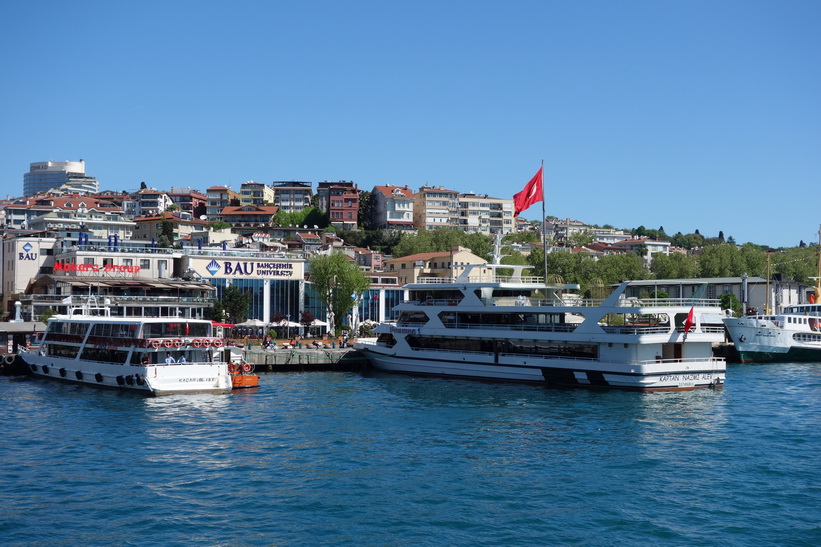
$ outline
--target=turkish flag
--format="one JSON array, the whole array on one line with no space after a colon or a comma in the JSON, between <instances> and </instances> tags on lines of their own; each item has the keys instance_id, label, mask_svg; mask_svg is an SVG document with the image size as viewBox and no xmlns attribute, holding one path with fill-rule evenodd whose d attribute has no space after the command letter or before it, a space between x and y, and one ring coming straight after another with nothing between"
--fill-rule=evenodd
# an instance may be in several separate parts
<instances>
[{"instance_id":1,"label":"turkish flag","mask_svg":"<svg viewBox=\"0 0 821 547\"><path fill-rule=\"evenodd\" d=\"M535 176L530 180L522 191L513 196L514 205L515 209L514 216L515 217L535 203L543 201L543 167L540 167Z\"/></svg>"},{"instance_id":2,"label":"turkish flag","mask_svg":"<svg viewBox=\"0 0 821 547\"><path fill-rule=\"evenodd\" d=\"M694 305L689 312L683 326L685 335L691 330L695 324L694 317Z\"/></svg>"}]
</instances>

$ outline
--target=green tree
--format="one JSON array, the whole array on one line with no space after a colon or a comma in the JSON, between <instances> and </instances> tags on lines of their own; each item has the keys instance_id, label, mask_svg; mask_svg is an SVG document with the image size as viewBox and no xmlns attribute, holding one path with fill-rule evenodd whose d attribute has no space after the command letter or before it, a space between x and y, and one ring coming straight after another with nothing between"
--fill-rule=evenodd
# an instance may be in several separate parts
<instances>
[{"instance_id":1,"label":"green tree","mask_svg":"<svg viewBox=\"0 0 821 547\"><path fill-rule=\"evenodd\" d=\"M698 262L694 257L678 252L667 255L660 253L655 253L652 258L650 269L656 279L671 279L692 278L697 277L698 271Z\"/></svg>"},{"instance_id":2,"label":"green tree","mask_svg":"<svg viewBox=\"0 0 821 547\"><path fill-rule=\"evenodd\" d=\"M607 284L613 284L628 280L638 280L647 279L651 276L644 264L644 260L636 254L632 253L620 253L605 256L595 262L595 275Z\"/></svg>"},{"instance_id":3,"label":"green tree","mask_svg":"<svg viewBox=\"0 0 821 547\"><path fill-rule=\"evenodd\" d=\"M704 248L698 260L699 264L699 277L718 277L739 276L744 274L745 264L737 247L724 244L719 245L711 245Z\"/></svg>"},{"instance_id":4,"label":"green tree","mask_svg":"<svg viewBox=\"0 0 821 547\"><path fill-rule=\"evenodd\" d=\"M54 309L50 308L48 308L38 317L38 321L44 323L46 323L50 317L51 317L57 313Z\"/></svg>"},{"instance_id":5,"label":"green tree","mask_svg":"<svg viewBox=\"0 0 821 547\"><path fill-rule=\"evenodd\" d=\"M210 228L215 231L217 231L221 230L225 228L230 228L233 226L229 223L224 221L219 220L221 221L216 221L210 224Z\"/></svg>"},{"instance_id":6,"label":"green tree","mask_svg":"<svg viewBox=\"0 0 821 547\"><path fill-rule=\"evenodd\" d=\"M372 192L368 191L360 191L359 196L358 223L362 229L368 231L376 229L374 222L374 197Z\"/></svg>"},{"instance_id":7,"label":"green tree","mask_svg":"<svg viewBox=\"0 0 821 547\"><path fill-rule=\"evenodd\" d=\"M470 249L476 255L485 258L489 258L493 242L487 236L477 233L467 234L462 230L444 227L433 230L424 230L416 234L404 233L393 249L394 256L401 257L421 253L450 251L454 245L460 245Z\"/></svg>"},{"instance_id":8,"label":"green tree","mask_svg":"<svg viewBox=\"0 0 821 547\"><path fill-rule=\"evenodd\" d=\"M220 303L222 307L227 315L227 319L234 324L243 322L247 319L252 299L252 293L249 291L244 291L232 285L226 288Z\"/></svg>"},{"instance_id":9,"label":"green tree","mask_svg":"<svg viewBox=\"0 0 821 547\"><path fill-rule=\"evenodd\" d=\"M342 253L335 252L330 255L315 255L309 259L308 265L310 280L316 290L317 298L326 307L329 317L333 322L333 330L337 336L341 333L343 319L355 304L355 295L359 295L369 287L371 281L363 272Z\"/></svg>"},{"instance_id":10,"label":"green tree","mask_svg":"<svg viewBox=\"0 0 821 547\"><path fill-rule=\"evenodd\" d=\"M581 247L589 244L595 242L595 236L589 229L584 231L571 234L569 237L570 247Z\"/></svg>"},{"instance_id":11,"label":"green tree","mask_svg":"<svg viewBox=\"0 0 821 547\"><path fill-rule=\"evenodd\" d=\"M162 220L158 231L157 244L159 248L172 248L174 245L174 230L173 223L166 219Z\"/></svg>"},{"instance_id":12,"label":"green tree","mask_svg":"<svg viewBox=\"0 0 821 547\"><path fill-rule=\"evenodd\" d=\"M735 295L731 293L722 294L719 298L721 307L723 309L730 309L735 313L739 313L741 308L741 303Z\"/></svg>"}]
</instances>

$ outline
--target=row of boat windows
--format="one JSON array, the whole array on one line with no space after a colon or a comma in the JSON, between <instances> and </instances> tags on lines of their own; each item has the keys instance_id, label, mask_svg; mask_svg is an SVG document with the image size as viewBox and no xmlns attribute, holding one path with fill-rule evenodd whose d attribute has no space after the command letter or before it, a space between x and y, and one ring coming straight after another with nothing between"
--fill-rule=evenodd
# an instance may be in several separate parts
<instances>
[{"instance_id":1,"label":"row of boat windows","mask_svg":"<svg viewBox=\"0 0 821 547\"><path fill-rule=\"evenodd\" d=\"M187 362L206 362L211 360L208 350L192 350L156 353L152 352L142 353L133 351L129 360L128 351L116 349L85 347L81 355L82 360L103 362L117 364L124 364L129 363L135 365L161 364L166 363L169 355L173 358L173 362L179 362L180 355L184 355ZM78 355L79 347L75 346L51 343L47 347L47 355L54 357L73 359Z\"/></svg>"},{"instance_id":2,"label":"row of boat windows","mask_svg":"<svg viewBox=\"0 0 821 547\"><path fill-rule=\"evenodd\" d=\"M791 314L800 313L808 313L821 314L821 305L810 305L812 306L805 305L799 306L789 306L785 308L785 313Z\"/></svg>"},{"instance_id":3,"label":"row of boat windows","mask_svg":"<svg viewBox=\"0 0 821 547\"><path fill-rule=\"evenodd\" d=\"M145 323L143 329L143 337L149 338L189 336L196 337L211 337L211 325L203 323L170 322L168 323ZM139 323L95 323L92 328L91 336L119 338L135 338L139 331ZM49 324L48 333L70 334L84 336L89 326L88 322L55 322Z\"/></svg>"},{"instance_id":4,"label":"row of boat windows","mask_svg":"<svg viewBox=\"0 0 821 547\"><path fill-rule=\"evenodd\" d=\"M821 334L803 333L797 333L793 335L793 339L799 342L810 343L821 343Z\"/></svg>"},{"instance_id":5,"label":"row of boat windows","mask_svg":"<svg viewBox=\"0 0 821 547\"><path fill-rule=\"evenodd\" d=\"M566 314L558 313L488 313L466 312L454 312L448 311L439 313L439 318L445 326L466 325L492 325L521 324L543 325L564 324ZM414 323L425 324L428 319L424 312L403 312L399 319L399 323Z\"/></svg>"},{"instance_id":6,"label":"row of boat windows","mask_svg":"<svg viewBox=\"0 0 821 547\"><path fill-rule=\"evenodd\" d=\"M408 335L406 340L411 348L418 349L432 349L461 352L508 353L514 354L593 359L598 359L598 345L580 343L555 341L513 340L503 340L437 337L430 336ZM392 334L384 333L378 337L378 342L385 344L389 347L393 347L396 342Z\"/></svg>"}]
</instances>

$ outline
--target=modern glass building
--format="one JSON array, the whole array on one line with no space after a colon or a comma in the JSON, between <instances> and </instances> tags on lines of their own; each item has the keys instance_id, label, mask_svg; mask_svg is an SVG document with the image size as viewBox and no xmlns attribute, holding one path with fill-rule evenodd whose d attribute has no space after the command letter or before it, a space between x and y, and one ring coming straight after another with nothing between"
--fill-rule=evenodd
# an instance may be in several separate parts
<instances>
[{"instance_id":1,"label":"modern glass building","mask_svg":"<svg viewBox=\"0 0 821 547\"><path fill-rule=\"evenodd\" d=\"M99 184L96 178L85 175L84 160L59 162L53 161L31 163L29 172L24 174L23 181L23 196L30 196L54 190L83 193L97 193L99 189Z\"/></svg>"}]
</instances>

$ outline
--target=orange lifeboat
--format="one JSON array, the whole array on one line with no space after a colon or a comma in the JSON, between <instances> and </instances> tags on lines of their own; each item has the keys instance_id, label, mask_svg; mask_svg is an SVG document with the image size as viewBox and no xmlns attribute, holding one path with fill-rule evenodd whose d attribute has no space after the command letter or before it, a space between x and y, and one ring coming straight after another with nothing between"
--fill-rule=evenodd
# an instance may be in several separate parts
<instances>
[{"instance_id":1,"label":"orange lifeboat","mask_svg":"<svg viewBox=\"0 0 821 547\"><path fill-rule=\"evenodd\" d=\"M253 365L243 360L241 364L229 363L228 368L232 378L232 388L235 389L259 387L259 376L251 373L253 372Z\"/></svg>"}]
</instances>

